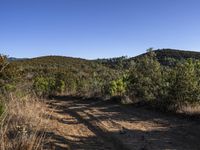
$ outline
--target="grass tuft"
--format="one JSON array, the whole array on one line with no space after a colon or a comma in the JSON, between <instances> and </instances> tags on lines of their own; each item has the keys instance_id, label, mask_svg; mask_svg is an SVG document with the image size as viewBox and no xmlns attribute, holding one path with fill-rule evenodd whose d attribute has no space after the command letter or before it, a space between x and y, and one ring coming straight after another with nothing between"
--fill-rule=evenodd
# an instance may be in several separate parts
<instances>
[{"instance_id":1,"label":"grass tuft","mask_svg":"<svg viewBox=\"0 0 200 150\"><path fill-rule=\"evenodd\" d=\"M48 122L49 120L45 110L46 110L44 103L38 100L33 98L27 97L20 99L17 98L11 95L9 96L11 100L5 104L5 108L4 112L1 117L2 121L1 120L0 133L0 149L3 150L40 150L44 149L44 143L47 142L46 139L45 132L47 129Z\"/></svg>"}]
</instances>

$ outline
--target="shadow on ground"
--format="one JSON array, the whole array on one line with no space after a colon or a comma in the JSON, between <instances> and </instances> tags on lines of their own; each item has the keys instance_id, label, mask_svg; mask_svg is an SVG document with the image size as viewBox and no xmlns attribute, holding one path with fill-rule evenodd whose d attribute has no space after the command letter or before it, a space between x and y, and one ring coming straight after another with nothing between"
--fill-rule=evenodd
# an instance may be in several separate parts
<instances>
[{"instance_id":1,"label":"shadow on ground","mask_svg":"<svg viewBox=\"0 0 200 150\"><path fill-rule=\"evenodd\" d=\"M48 146L53 147L53 149L57 150L68 149L61 145L69 145L71 149L76 150L91 150L89 149L101 150L105 149L122 150L130 149L135 150L152 150L150 149L159 150L169 149L186 150L196 150L200 149L199 138L200 140L200 128L197 122L192 122L185 119L181 119L176 117L168 116L144 109L131 106L122 106L111 100L105 101L98 99L92 99L94 98L86 99L81 97L61 96L52 97L48 102L50 108L55 108L57 113L63 115L67 114L77 119L77 121L70 120L66 119L61 119L54 117L51 118L63 124L68 124L75 125L78 123L80 123L87 127L90 131L94 133L94 136L86 137L69 135L73 138L79 139L75 141L60 135L56 135L53 133L47 133L47 135L53 139L51 143L47 143ZM110 121L113 125L112 129L120 129L115 131L110 131L103 128L98 125L99 122L103 122L106 121ZM138 125L138 127L131 126L133 125Z\"/></svg>"}]
</instances>

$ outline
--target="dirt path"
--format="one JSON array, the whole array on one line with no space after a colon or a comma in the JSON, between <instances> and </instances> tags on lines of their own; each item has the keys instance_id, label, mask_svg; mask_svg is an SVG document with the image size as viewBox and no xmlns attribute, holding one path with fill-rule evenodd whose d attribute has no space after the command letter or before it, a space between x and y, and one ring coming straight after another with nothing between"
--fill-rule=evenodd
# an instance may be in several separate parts
<instances>
[{"instance_id":1,"label":"dirt path","mask_svg":"<svg viewBox=\"0 0 200 150\"><path fill-rule=\"evenodd\" d=\"M115 103L109 101L91 100L83 100L67 97L58 97L48 102L49 112L51 112L52 132L49 133L51 140L51 148L60 150L64 149L81 150L131 150L200 150L200 145L199 141L200 137L200 127L198 122L190 121L183 119L163 115L140 108L121 106Z\"/></svg>"}]
</instances>

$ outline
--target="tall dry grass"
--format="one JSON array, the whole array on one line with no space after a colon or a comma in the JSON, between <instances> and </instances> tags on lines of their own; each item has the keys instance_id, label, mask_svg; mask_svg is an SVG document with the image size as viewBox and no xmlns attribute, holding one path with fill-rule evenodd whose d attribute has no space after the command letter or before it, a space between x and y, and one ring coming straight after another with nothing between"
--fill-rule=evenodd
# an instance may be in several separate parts
<instances>
[{"instance_id":1,"label":"tall dry grass","mask_svg":"<svg viewBox=\"0 0 200 150\"><path fill-rule=\"evenodd\" d=\"M200 115L200 104L196 104L196 105L191 106L193 105L188 105L183 107L178 111L181 113L187 114L190 115Z\"/></svg>"},{"instance_id":2,"label":"tall dry grass","mask_svg":"<svg viewBox=\"0 0 200 150\"><path fill-rule=\"evenodd\" d=\"M44 145L47 141L45 134L47 130L48 124L49 121L47 112L44 103L34 98L29 97L29 96L21 98L17 98L11 94L10 93L9 100L6 104L5 109L5 111L1 117L0 125L0 149L3 150L40 150L44 149Z\"/></svg>"}]
</instances>

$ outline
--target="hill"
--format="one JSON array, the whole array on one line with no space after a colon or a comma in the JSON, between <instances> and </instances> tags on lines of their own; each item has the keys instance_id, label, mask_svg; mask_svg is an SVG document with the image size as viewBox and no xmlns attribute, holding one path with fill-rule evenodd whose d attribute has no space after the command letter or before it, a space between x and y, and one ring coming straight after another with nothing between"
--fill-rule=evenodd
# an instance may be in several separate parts
<instances>
[{"instance_id":1,"label":"hill","mask_svg":"<svg viewBox=\"0 0 200 150\"><path fill-rule=\"evenodd\" d=\"M125 56L107 59L102 59L90 60L78 58L59 56L46 56L29 59L19 59L11 57L9 60L13 62L11 63L16 66L24 69L28 71L32 70L32 72L40 70L49 70L53 71L60 70L77 73L83 72L87 73L100 72L103 70L107 72L110 71L120 72L130 68L131 66L131 62L134 61L138 60L142 57L148 54L148 52L134 57L129 58ZM190 51L181 50L169 49L157 49L159 50L154 50L154 51L159 62L163 65L170 66L179 61L186 59L200 59L200 52Z\"/></svg>"},{"instance_id":2,"label":"hill","mask_svg":"<svg viewBox=\"0 0 200 150\"><path fill-rule=\"evenodd\" d=\"M167 66L171 66L175 64L176 62L187 59L200 59L200 52L190 51L183 50L169 49L159 49L157 50L152 50L155 52L157 59L162 65ZM96 60L97 62L106 66L110 68L117 69L126 69L130 68L131 64L132 61L136 61L148 54L148 52L145 53L134 57L129 58L125 56L115 58L105 59L98 59Z\"/></svg>"},{"instance_id":3,"label":"hill","mask_svg":"<svg viewBox=\"0 0 200 150\"><path fill-rule=\"evenodd\" d=\"M59 84L65 86L65 91L67 94L71 94L75 92L78 94L80 93L83 94L85 93L89 95L91 93L99 93L103 90L101 85L108 85L112 80L118 78L122 73L122 71L113 69L106 66L98 63L97 61L78 58L67 57L61 56L43 56L45 57L40 57L29 59L12 61L10 64L11 70L18 70L11 75L15 74L18 76L15 78L20 78L23 80L20 82L24 83L25 79L29 84L36 83L42 83L39 85L50 87L51 85L46 84L53 84L53 86L56 81L56 87L58 83ZM40 90L44 88L40 87ZM59 79L59 83L57 82Z\"/></svg>"},{"instance_id":4,"label":"hill","mask_svg":"<svg viewBox=\"0 0 200 150\"><path fill-rule=\"evenodd\" d=\"M189 58L196 59L200 59L200 52L192 51L181 50L169 49L159 49L155 51L157 55L158 59L162 59L167 57L169 58L180 59L178 60L183 59L191 59Z\"/></svg>"},{"instance_id":5,"label":"hill","mask_svg":"<svg viewBox=\"0 0 200 150\"><path fill-rule=\"evenodd\" d=\"M200 59L200 52L192 51L181 50L171 49L157 49L159 50L154 50L154 51L156 54L156 56L158 60L162 65L166 65L169 66L174 64L175 62L187 59ZM131 59L139 58L147 54L147 53L140 55L133 58Z\"/></svg>"},{"instance_id":6,"label":"hill","mask_svg":"<svg viewBox=\"0 0 200 150\"><path fill-rule=\"evenodd\" d=\"M8 61L12 61L23 60L27 60L29 58L18 58L14 57L10 57L9 56Z\"/></svg>"},{"instance_id":7,"label":"hill","mask_svg":"<svg viewBox=\"0 0 200 150\"><path fill-rule=\"evenodd\" d=\"M61 70L65 71L80 72L85 71L89 73L89 72L96 71L107 68L102 65L98 64L97 62L79 58L66 57L62 56L42 56L44 57L40 57L29 59L21 59L13 61L12 64L18 67L29 70L57 70L61 71Z\"/></svg>"}]
</instances>

